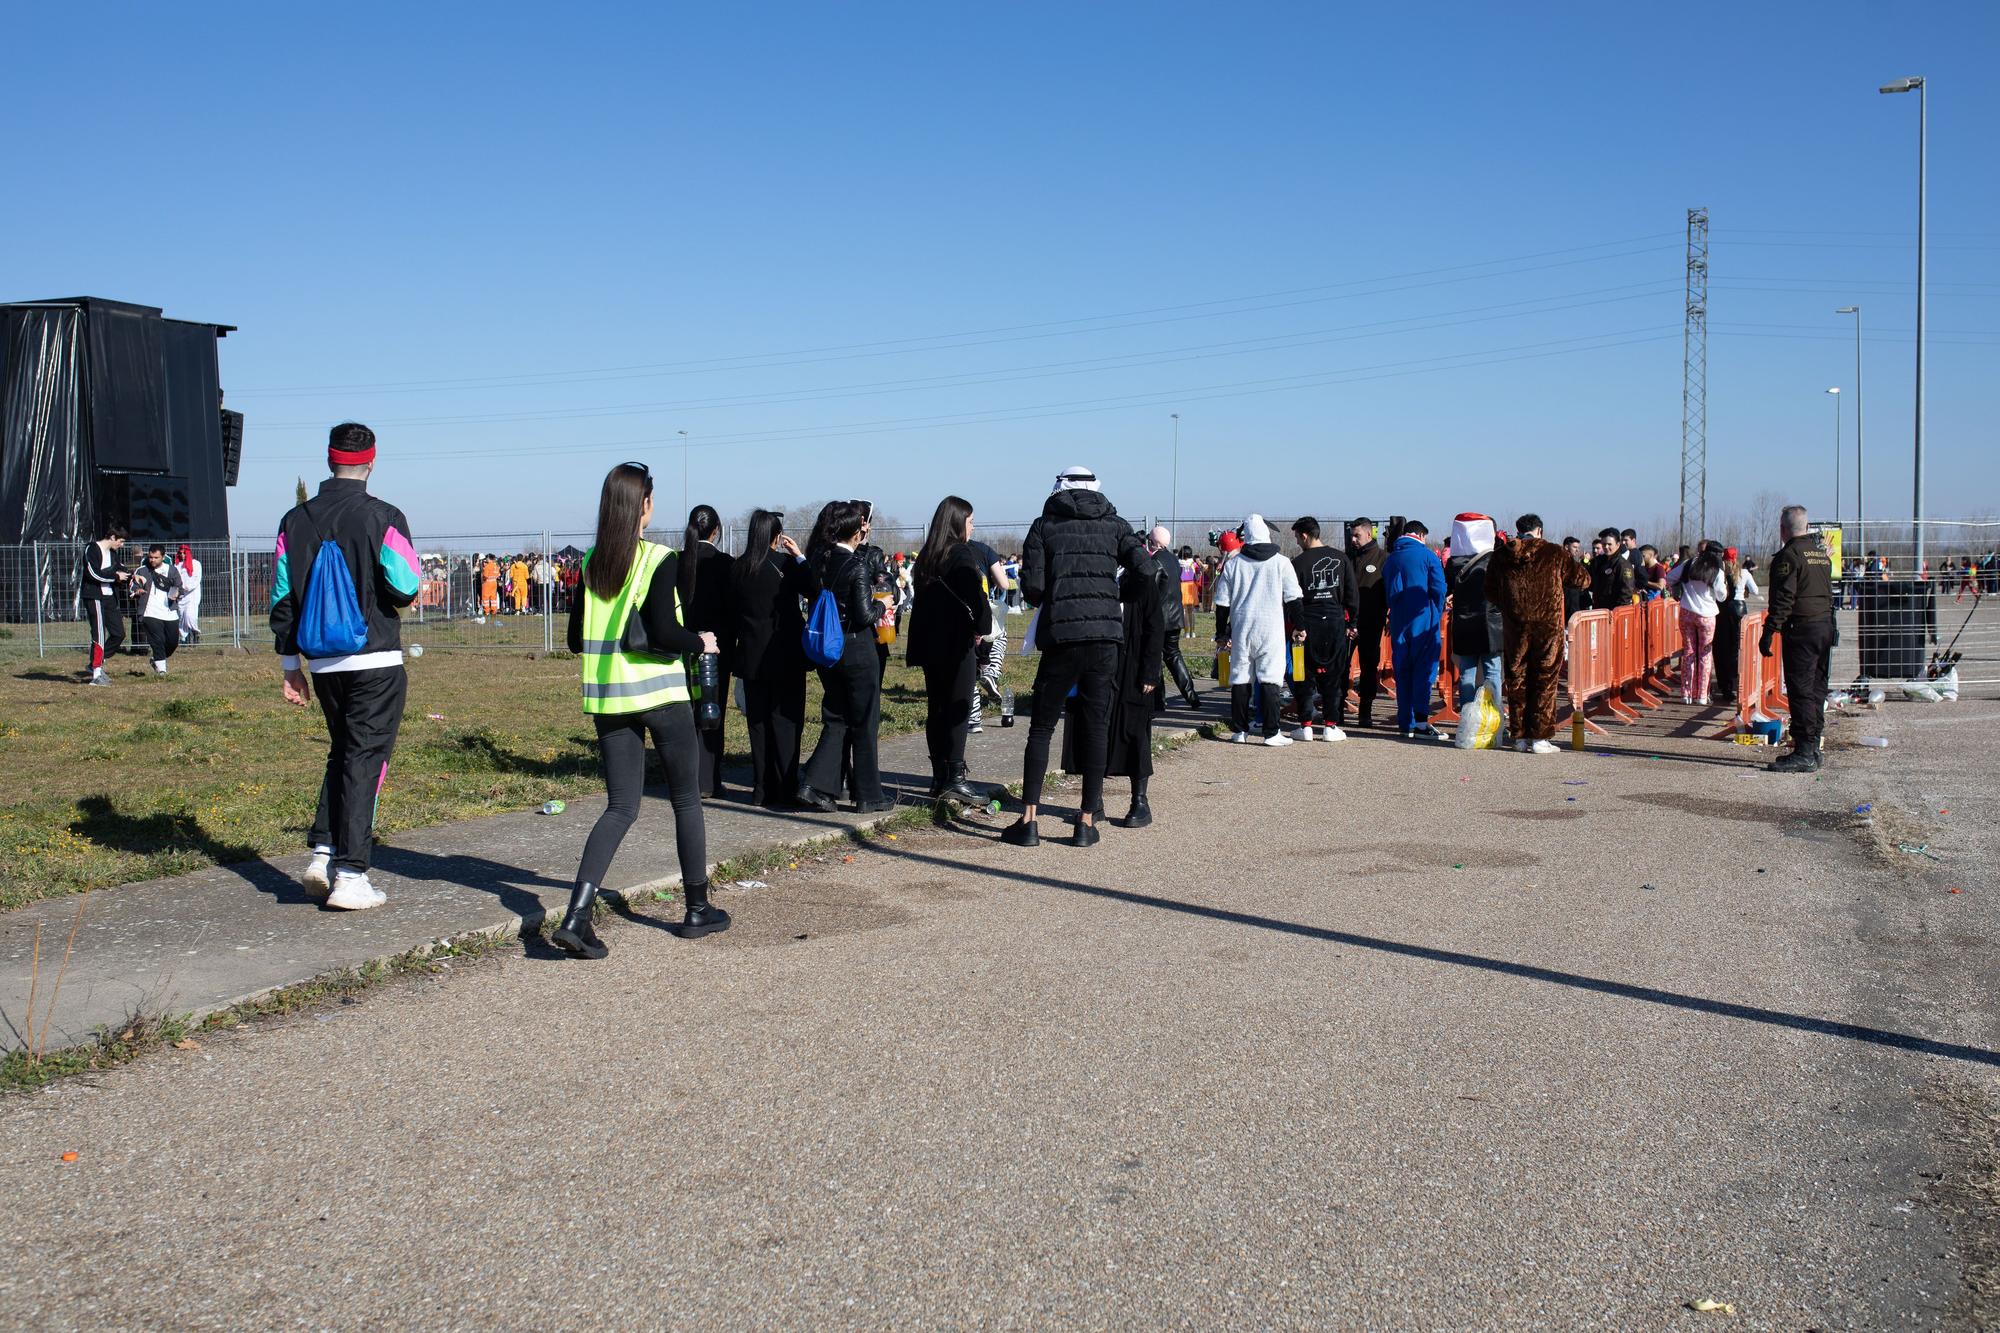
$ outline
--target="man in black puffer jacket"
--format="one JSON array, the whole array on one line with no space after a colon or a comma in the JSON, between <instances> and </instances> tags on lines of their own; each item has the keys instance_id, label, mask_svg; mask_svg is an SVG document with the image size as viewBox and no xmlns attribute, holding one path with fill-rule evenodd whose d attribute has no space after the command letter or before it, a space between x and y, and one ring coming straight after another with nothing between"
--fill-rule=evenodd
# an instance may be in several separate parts
<instances>
[{"instance_id":1,"label":"man in black puffer jacket","mask_svg":"<svg viewBox=\"0 0 2000 1333\"><path fill-rule=\"evenodd\" d=\"M1100 492L1096 475L1089 468L1071 467L1060 473L1042 514L1031 526L1023 546L1020 585L1025 602L1038 609L1033 631L1041 656L1034 691L1032 717L1024 764L1023 817L1001 835L1011 844L1031 847L1039 842L1036 818L1055 725L1063 718L1071 688L1077 690L1083 789L1074 845L1093 846L1099 839L1092 812L1101 804L1111 695L1124 628L1118 586L1121 567L1152 575L1156 571L1141 539Z\"/></svg>"}]
</instances>

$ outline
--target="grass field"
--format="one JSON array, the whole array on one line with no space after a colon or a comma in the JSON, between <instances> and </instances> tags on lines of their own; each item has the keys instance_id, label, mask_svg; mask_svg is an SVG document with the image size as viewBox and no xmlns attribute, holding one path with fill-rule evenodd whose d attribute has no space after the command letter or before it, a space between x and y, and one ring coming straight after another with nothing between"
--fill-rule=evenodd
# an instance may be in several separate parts
<instances>
[{"instance_id":1,"label":"grass field","mask_svg":"<svg viewBox=\"0 0 2000 1333\"><path fill-rule=\"evenodd\" d=\"M295 709L282 702L275 658L206 648L176 654L168 677L156 679L143 657L123 656L112 663L113 689L84 689L72 654L40 659L8 651L0 664L0 911L49 897L302 848L328 745L318 708ZM377 821L384 834L601 791L592 731L579 708L575 660L520 650L462 651L434 649L410 663L409 705ZM926 712L920 673L904 666L899 643L884 688L883 735L921 730ZM747 737L739 714L729 710L728 753L747 767ZM1009 656L1006 679L1022 694L1033 678L1034 660ZM818 736L818 683L809 682L807 749Z\"/></svg>"}]
</instances>

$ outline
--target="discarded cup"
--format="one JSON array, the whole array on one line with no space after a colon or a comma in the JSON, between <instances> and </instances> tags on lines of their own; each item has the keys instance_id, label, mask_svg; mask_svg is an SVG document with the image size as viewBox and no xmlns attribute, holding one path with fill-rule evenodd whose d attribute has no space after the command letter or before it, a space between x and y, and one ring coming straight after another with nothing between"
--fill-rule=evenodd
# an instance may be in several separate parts
<instances>
[{"instance_id":1,"label":"discarded cup","mask_svg":"<svg viewBox=\"0 0 2000 1333\"><path fill-rule=\"evenodd\" d=\"M1889 748L1889 742L1885 737L1859 737L1858 742L1861 746L1871 748Z\"/></svg>"},{"instance_id":2,"label":"discarded cup","mask_svg":"<svg viewBox=\"0 0 2000 1333\"><path fill-rule=\"evenodd\" d=\"M421 658L424 654L424 647L419 643L411 643L408 648L408 655L413 658Z\"/></svg>"},{"instance_id":3,"label":"discarded cup","mask_svg":"<svg viewBox=\"0 0 2000 1333\"><path fill-rule=\"evenodd\" d=\"M544 815L555 815L563 813L567 807L562 800L552 800L543 804L540 808L540 813Z\"/></svg>"},{"instance_id":4,"label":"discarded cup","mask_svg":"<svg viewBox=\"0 0 2000 1333\"><path fill-rule=\"evenodd\" d=\"M997 797L989 802L987 809L989 814L997 816L1002 812L1002 803Z\"/></svg>"}]
</instances>

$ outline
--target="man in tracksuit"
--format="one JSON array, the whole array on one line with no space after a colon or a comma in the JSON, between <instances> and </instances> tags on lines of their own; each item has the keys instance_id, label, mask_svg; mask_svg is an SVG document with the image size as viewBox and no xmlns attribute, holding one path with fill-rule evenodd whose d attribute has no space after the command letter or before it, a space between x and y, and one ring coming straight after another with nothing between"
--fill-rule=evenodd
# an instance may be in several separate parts
<instances>
[{"instance_id":1,"label":"man in tracksuit","mask_svg":"<svg viewBox=\"0 0 2000 1333\"><path fill-rule=\"evenodd\" d=\"M407 690L397 611L415 601L419 587L419 564L402 511L366 492L377 448L373 431L357 423L342 423L331 431L328 456L332 474L313 499L292 509L281 522L276 548L270 624L284 670L284 698L303 708L316 686L332 743L309 841L313 855L302 882L310 889L329 891L328 906L353 911L381 905L387 899L368 880L375 809L397 736ZM340 657L301 660L297 632L316 558L324 542L336 543L354 580L356 600L368 627L363 650Z\"/></svg>"},{"instance_id":2,"label":"man in tracksuit","mask_svg":"<svg viewBox=\"0 0 2000 1333\"><path fill-rule=\"evenodd\" d=\"M94 686L108 686L112 683L104 668L107 657L116 654L124 642L124 626L119 601L120 588L131 576L119 568L117 553L125 543L126 533L121 527L111 526L104 537L85 546L81 584L85 617L90 631L90 643L87 684Z\"/></svg>"},{"instance_id":3,"label":"man in tracksuit","mask_svg":"<svg viewBox=\"0 0 2000 1333\"><path fill-rule=\"evenodd\" d=\"M1386 595L1395 682L1399 733L1406 739L1441 741L1447 739L1429 723L1433 692L1440 661L1443 610L1447 592L1441 562L1427 545L1428 528L1413 520L1406 525L1384 565L1383 582Z\"/></svg>"},{"instance_id":4,"label":"man in tracksuit","mask_svg":"<svg viewBox=\"0 0 2000 1333\"><path fill-rule=\"evenodd\" d=\"M1347 551L1357 594L1355 653L1359 665L1357 721L1361 727L1372 726L1372 709L1380 688L1380 664L1382 640L1388 617L1387 599L1382 576L1387 557L1377 538L1373 521L1365 517L1352 520Z\"/></svg>"},{"instance_id":5,"label":"man in tracksuit","mask_svg":"<svg viewBox=\"0 0 2000 1333\"><path fill-rule=\"evenodd\" d=\"M1293 560L1303 598L1292 638L1303 646L1304 674L1292 683L1297 711L1296 740L1344 741L1344 729L1350 653L1359 606L1358 588L1346 553L1320 540L1320 524L1311 516L1298 518L1291 527L1302 550Z\"/></svg>"}]
</instances>

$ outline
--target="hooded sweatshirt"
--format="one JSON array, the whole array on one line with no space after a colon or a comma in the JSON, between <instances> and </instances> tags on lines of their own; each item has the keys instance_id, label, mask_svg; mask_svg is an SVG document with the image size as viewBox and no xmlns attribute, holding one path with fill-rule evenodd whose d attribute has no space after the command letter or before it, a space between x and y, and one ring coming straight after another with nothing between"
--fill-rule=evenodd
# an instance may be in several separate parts
<instances>
[{"instance_id":1,"label":"hooded sweatshirt","mask_svg":"<svg viewBox=\"0 0 2000 1333\"><path fill-rule=\"evenodd\" d=\"M1082 485L1062 485L1046 499L1041 517L1032 524L1023 545L1020 580L1023 598L1040 612L1034 636L1043 646L1064 647L1090 643L1116 644L1124 641L1124 624L1117 586L1120 568L1133 568L1149 574L1155 570L1140 538L1100 492Z\"/></svg>"},{"instance_id":2,"label":"hooded sweatshirt","mask_svg":"<svg viewBox=\"0 0 2000 1333\"><path fill-rule=\"evenodd\" d=\"M1302 602L1302 592L1292 562L1282 559L1262 516L1252 514L1244 525L1245 546L1224 567L1216 585L1217 636L1232 641L1232 678L1237 674L1235 664L1282 664L1288 647L1287 614ZM1282 679L1282 675L1258 674L1257 680Z\"/></svg>"}]
</instances>

